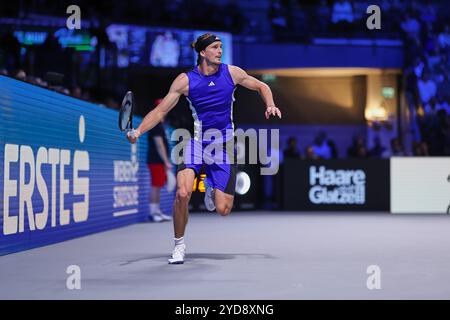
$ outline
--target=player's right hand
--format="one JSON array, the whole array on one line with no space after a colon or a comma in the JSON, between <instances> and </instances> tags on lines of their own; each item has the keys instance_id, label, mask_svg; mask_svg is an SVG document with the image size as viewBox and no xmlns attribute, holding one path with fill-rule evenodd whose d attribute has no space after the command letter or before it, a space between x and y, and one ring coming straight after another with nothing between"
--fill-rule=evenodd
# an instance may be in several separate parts
<instances>
[{"instance_id":1,"label":"player's right hand","mask_svg":"<svg viewBox=\"0 0 450 320\"><path fill-rule=\"evenodd\" d=\"M132 129L134 130L127 132L127 137L130 143L132 144L136 143L136 142L140 135L140 132L137 130Z\"/></svg>"}]
</instances>

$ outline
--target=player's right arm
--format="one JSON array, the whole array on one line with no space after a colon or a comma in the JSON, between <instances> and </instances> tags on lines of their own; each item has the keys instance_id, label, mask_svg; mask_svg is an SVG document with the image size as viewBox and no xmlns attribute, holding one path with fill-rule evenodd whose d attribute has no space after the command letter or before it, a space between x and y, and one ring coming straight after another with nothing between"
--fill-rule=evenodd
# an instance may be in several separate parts
<instances>
[{"instance_id":1,"label":"player's right arm","mask_svg":"<svg viewBox=\"0 0 450 320\"><path fill-rule=\"evenodd\" d=\"M137 138L157 125L166 114L178 103L179 99L182 94L188 95L188 91L189 85L188 76L184 73L182 73L174 80L167 94L163 99L160 104L147 114L144 118L142 122L136 130L135 129L134 137L131 136L130 131L127 135L128 140L132 143L136 142Z\"/></svg>"}]
</instances>

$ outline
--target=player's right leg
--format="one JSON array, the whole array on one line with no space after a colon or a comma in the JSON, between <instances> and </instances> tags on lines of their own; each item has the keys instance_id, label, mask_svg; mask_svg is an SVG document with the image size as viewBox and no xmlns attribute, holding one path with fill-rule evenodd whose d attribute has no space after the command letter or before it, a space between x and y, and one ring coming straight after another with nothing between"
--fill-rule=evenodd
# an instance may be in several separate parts
<instances>
[{"instance_id":1,"label":"player's right leg","mask_svg":"<svg viewBox=\"0 0 450 320\"><path fill-rule=\"evenodd\" d=\"M174 229L175 247L169 260L169 264L180 264L184 263L184 259L186 246L184 242L184 236L185 230L188 220L188 207L193 187L195 176L195 171L191 168L185 168L177 173L177 187L176 196L174 204Z\"/></svg>"},{"instance_id":2,"label":"player's right leg","mask_svg":"<svg viewBox=\"0 0 450 320\"><path fill-rule=\"evenodd\" d=\"M185 168L177 173L177 188L175 201L174 206L174 232L175 238L179 238L184 236L185 228L187 223L188 217L188 206L192 192L195 178L195 171L189 168Z\"/></svg>"}]
</instances>

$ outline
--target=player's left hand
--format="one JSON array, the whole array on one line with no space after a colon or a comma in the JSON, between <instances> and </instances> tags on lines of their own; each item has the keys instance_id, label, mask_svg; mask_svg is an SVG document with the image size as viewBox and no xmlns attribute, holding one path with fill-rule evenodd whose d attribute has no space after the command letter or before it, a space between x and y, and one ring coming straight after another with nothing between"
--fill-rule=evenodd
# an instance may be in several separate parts
<instances>
[{"instance_id":1,"label":"player's left hand","mask_svg":"<svg viewBox=\"0 0 450 320\"><path fill-rule=\"evenodd\" d=\"M278 116L281 120L281 111L275 106L269 106L266 108L265 115L266 119L269 119L270 116Z\"/></svg>"}]
</instances>

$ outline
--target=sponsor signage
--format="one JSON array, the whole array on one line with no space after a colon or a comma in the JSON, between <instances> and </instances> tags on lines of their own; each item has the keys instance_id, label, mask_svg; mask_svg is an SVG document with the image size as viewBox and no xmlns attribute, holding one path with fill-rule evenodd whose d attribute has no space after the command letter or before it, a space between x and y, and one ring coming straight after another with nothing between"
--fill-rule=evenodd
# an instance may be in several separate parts
<instances>
[{"instance_id":1,"label":"sponsor signage","mask_svg":"<svg viewBox=\"0 0 450 320\"><path fill-rule=\"evenodd\" d=\"M286 159L283 168L283 186L284 210L332 210L337 211L342 210L349 211L389 211L389 160L355 160L351 159L343 160L322 160L314 161Z\"/></svg>"},{"instance_id":2,"label":"sponsor signage","mask_svg":"<svg viewBox=\"0 0 450 320\"><path fill-rule=\"evenodd\" d=\"M412 213L429 214L450 214L450 157L413 157L409 158L403 157L393 157L391 161L391 213L404 213L408 214Z\"/></svg>"},{"instance_id":3,"label":"sponsor signage","mask_svg":"<svg viewBox=\"0 0 450 320\"><path fill-rule=\"evenodd\" d=\"M149 176L146 165L147 139L141 139L137 145L131 145L117 127L118 111L96 105L6 77L0 76L0 219L0 255L53 243L145 220L148 214ZM163 190L161 207L170 211L173 197Z\"/></svg>"}]
</instances>

